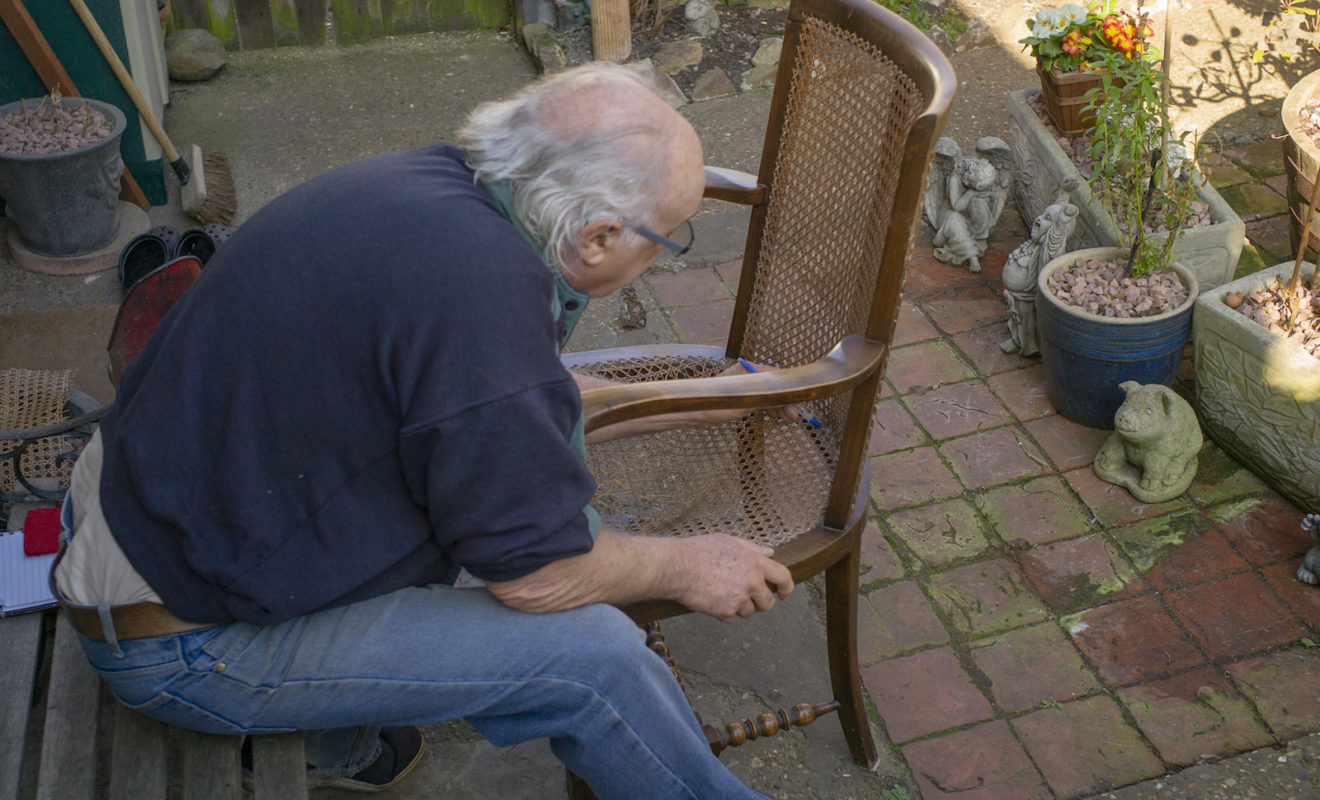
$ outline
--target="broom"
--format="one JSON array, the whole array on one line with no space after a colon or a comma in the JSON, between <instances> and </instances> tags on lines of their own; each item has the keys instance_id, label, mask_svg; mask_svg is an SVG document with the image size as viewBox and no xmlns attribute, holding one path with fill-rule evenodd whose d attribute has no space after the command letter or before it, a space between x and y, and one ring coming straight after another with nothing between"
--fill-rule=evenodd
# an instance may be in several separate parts
<instances>
[{"instance_id":1,"label":"broom","mask_svg":"<svg viewBox=\"0 0 1320 800\"><path fill-rule=\"evenodd\" d=\"M230 225L237 207L235 186L228 158L223 153L203 151L195 144L190 147L186 157L180 155L171 142L131 77L83 0L69 0L71 4L143 119L162 148L180 182L182 210L203 224L214 222Z\"/></svg>"}]
</instances>

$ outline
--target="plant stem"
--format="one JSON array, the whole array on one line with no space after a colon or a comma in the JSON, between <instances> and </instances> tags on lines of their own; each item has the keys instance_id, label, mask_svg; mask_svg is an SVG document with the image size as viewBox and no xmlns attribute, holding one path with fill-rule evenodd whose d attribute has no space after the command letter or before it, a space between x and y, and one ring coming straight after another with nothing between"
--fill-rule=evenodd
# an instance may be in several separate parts
<instances>
[{"instance_id":1,"label":"plant stem","mask_svg":"<svg viewBox=\"0 0 1320 800\"><path fill-rule=\"evenodd\" d=\"M1320 174L1317 174L1311 195L1307 214L1301 233L1293 271L1289 282L1287 291L1290 298L1295 295L1300 279L1301 265L1311 237L1311 229L1316 215L1317 205L1320 201ZM1317 268L1317 274L1320 274L1320 268Z\"/></svg>"},{"instance_id":2,"label":"plant stem","mask_svg":"<svg viewBox=\"0 0 1320 800\"><path fill-rule=\"evenodd\" d=\"M1123 277L1127 277L1131 272L1138 251L1145 238L1145 225L1159 175L1159 166L1163 161L1163 149L1155 149L1150 153L1151 165L1151 172L1147 188L1142 203L1137 229L1134 233L1134 241L1130 253L1127 265L1123 272ZM1174 235L1174 231L1170 231L1170 240Z\"/></svg>"}]
</instances>

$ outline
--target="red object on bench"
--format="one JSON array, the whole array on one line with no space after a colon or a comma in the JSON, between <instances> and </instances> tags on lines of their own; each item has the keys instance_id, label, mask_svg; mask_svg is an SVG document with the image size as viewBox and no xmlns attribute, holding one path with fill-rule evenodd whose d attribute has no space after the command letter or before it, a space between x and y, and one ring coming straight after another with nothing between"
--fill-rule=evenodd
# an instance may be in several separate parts
<instances>
[{"instance_id":1,"label":"red object on bench","mask_svg":"<svg viewBox=\"0 0 1320 800\"><path fill-rule=\"evenodd\" d=\"M56 552L58 547L60 508L43 508L28 511L24 523L23 534L24 554L29 557L44 555Z\"/></svg>"}]
</instances>

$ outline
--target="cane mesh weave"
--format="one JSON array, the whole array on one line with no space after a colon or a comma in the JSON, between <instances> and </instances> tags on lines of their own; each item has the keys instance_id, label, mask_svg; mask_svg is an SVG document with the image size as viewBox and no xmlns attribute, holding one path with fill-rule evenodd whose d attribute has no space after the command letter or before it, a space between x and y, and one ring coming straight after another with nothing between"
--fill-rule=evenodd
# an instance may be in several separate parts
<instances>
[{"instance_id":1,"label":"cane mesh weave","mask_svg":"<svg viewBox=\"0 0 1320 800\"><path fill-rule=\"evenodd\" d=\"M777 546L818 525L828 492L835 450L825 429L814 429L802 422L790 423L756 412L738 421L708 428L683 428L592 445L588 449L588 467L597 480L597 493L593 503L607 525L636 534L688 536L720 532ZM575 368L602 377L628 381L715 376L732 362L681 355L621 360Z\"/></svg>"},{"instance_id":2,"label":"cane mesh weave","mask_svg":"<svg viewBox=\"0 0 1320 800\"><path fill-rule=\"evenodd\" d=\"M40 370L0 369L0 431L22 430L52 424L67 419L66 403L69 399L73 370ZM0 439L0 492L25 491L17 480L15 465L26 480L39 482L39 489L67 488L74 460L81 449L84 441L64 434L32 440ZM0 512L7 512L7 508L0 508Z\"/></svg>"},{"instance_id":3,"label":"cane mesh weave","mask_svg":"<svg viewBox=\"0 0 1320 800\"><path fill-rule=\"evenodd\" d=\"M902 70L875 47L854 34L810 16L802 25L777 153L741 353L751 360L784 368L817 361L845 337L866 332L899 178L908 131L928 101ZM754 413L736 422L710 428L685 428L589 446L588 463L599 484L594 504L607 523L637 534L695 535L720 531L776 547L820 525L843 437L847 394L805 405L824 425L819 429ZM586 371L628 382L718 374L729 361L655 356L584 367Z\"/></svg>"}]
</instances>

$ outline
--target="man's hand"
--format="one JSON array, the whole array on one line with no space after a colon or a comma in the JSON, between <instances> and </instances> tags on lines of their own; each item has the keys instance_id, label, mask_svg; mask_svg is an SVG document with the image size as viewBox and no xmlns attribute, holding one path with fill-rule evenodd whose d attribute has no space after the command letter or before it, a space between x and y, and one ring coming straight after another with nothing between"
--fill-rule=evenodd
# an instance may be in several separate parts
<instances>
[{"instance_id":1,"label":"man's hand","mask_svg":"<svg viewBox=\"0 0 1320 800\"><path fill-rule=\"evenodd\" d=\"M774 607L776 600L785 598L793 591L794 583L788 569L772 559L773 549L744 540L720 534L715 534L678 541L688 544L682 555L685 561L679 574L680 584L674 599L691 610L708 614L722 620L729 620L734 616L749 617L758 611L767 611Z\"/></svg>"},{"instance_id":2,"label":"man's hand","mask_svg":"<svg viewBox=\"0 0 1320 800\"><path fill-rule=\"evenodd\" d=\"M617 605L656 599L674 600L690 609L726 620L736 615L747 617L772 608L777 600L787 597L795 587L789 570L772 559L772 549L722 534L683 538L628 536L602 530L591 552L555 561L521 578L503 582L487 582L488 591L511 608L534 613L562 610L600 601Z\"/></svg>"}]
</instances>

